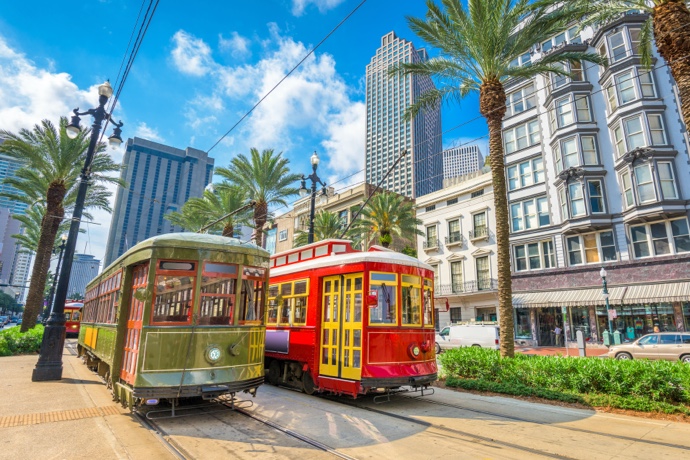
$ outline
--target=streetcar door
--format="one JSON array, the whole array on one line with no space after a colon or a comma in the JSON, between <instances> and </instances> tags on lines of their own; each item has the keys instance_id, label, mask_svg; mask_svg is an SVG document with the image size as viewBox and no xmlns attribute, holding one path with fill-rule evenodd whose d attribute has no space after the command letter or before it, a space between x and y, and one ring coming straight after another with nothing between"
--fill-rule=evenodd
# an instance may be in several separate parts
<instances>
[{"instance_id":1,"label":"streetcar door","mask_svg":"<svg viewBox=\"0 0 690 460\"><path fill-rule=\"evenodd\" d=\"M356 380L361 379L362 345L362 312L363 296L362 273L349 275L328 277L323 279L322 326L320 375Z\"/></svg>"},{"instance_id":2,"label":"streetcar door","mask_svg":"<svg viewBox=\"0 0 690 460\"><path fill-rule=\"evenodd\" d=\"M148 284L148 264L133 267L131 295L129 305L129 310L120 378L131 385L134 385L136 374L136 369L138 358L140 337L144 307L144 297L142 294L145 290Z\"/></svg>"},{"instance_id":3,"label":"streetcar door","mask_svg":"<svg viewBox=\"0 0 690 460\"><path fill-rule=\"evenodd\" d=\"M363 276L360 274L344 275L342 281L343 285L342 310L341 318L342 322L341 377L347 379L360 380L361 376L362 348L362 318L363 288L362 284Z\"/></svg>"},{"instance_id":4,"label":"streetcar door","mask_svg":"<svg viewBox=\"0 0 690 460\"><path fill-rule=\"evenodd\" d=\"M340 276L331 276L323 279L322 320L321 347L321 352L320 375L338 377L338 367L339 331L340 327L339 323L340 297Z\"/></svg>"}]
</instances>

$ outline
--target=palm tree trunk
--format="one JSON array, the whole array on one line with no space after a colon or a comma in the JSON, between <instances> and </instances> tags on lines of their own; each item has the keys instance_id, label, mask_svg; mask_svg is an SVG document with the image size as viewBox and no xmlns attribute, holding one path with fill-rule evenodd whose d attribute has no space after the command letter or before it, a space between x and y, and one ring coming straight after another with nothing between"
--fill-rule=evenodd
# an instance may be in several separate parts
<instances>
[{"instance_id":1,"label":"palm tree trunk","mask_svg":"<svg viewBox=\"0 0 690 460\"><path fill-rule=\"evenodd\" d=\"M24 332L36 326L37 317L43 306L44 292L48 272L50 265L52 251L61 221L64 216L64 209L62 205L66 190L63 186L52 185L48 188L46 213L42 220L40 237L38 243L24 315L24 319L20 332Z\"/></svg>"},{"instance_id":2,"label":"palm tree trunk","mask_svg":"<svg viewBox=\"0 0 690 460\"><path fill-rule=\"evenodd\" d=\"M486 118L489 131L489 158L492 174L492 180L494 196L498 276L498 286L500 329L500 352L502 357L514 357L514 314L512 299L508 214L502 134L502 122L506 109L506 95L502 85L498 79L490 79L482 84L480 91L480 113Z\"/></svg>"},{"instance_id":3,"label":"palm tree trunk","mask_svg":"<svg viewBox=\"0 0 690 460\"><path fill-rule=\"evenodd\" d=\"M256 245L263 248L263 227L267 220L268 206L266 202L257 202L254 209L254 221L255 225Z\"/></svg>"},{"instance_id":4,"label":"palm tree trunk","mask_svg":"<svg viewBox=\"0 0 690 460\"><path fill-rule=\"evenodd\" d=\"M681 106L681 112L687 129L687 125L690 121L690 12L684 2L680 0L670 0L665 3L655 7L653 13L653 26L655 41L660 54L668 64L672 75L677 83Z\"/></svg>"},{"instance_id":5,"label":"palm tree trunk","mask_svg":"<svg viewBox=\"0 0 690 460\"><path fill-rule=\"evenodd\" d=\"M222 236L232 238L233 236L234 230L234 226L231 224L226 224L223 229L222 234Z\"/></svg>"}]
</instances>

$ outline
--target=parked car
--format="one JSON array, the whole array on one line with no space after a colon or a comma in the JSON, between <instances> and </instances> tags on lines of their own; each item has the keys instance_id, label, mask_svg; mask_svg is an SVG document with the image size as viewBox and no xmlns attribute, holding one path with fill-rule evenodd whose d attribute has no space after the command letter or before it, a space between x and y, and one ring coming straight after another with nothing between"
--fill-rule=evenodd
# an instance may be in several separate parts
<instances>
[{"instance_id":1,"label":"parked car","mask_svg":"<svg viewBox=\"0 0 690 460\"><path fill-rule=\"evenodd\" d=\"M19 318L15 316L11 316L13 317L10 317L9 321L12 323L16 323L17 322Z\"/></svg>"},{"instance_id":2,"label":"parked car","mask_svg":"<svg viewBox=\"0 0 690 460\"><path fill-rule=\"evenodd\" d=\"M686 363L690 364L690 333L668 332L662 332L645 335L631 343L610 346L608 354L609 357L624 360L645 358L646 359L659 359L673 361L679 360Z\"/></svg>"},{"instance_id":3,"label":"parked car","mask_svg":"<svg viewBox=\"0 0 690 460\"><path fill-rule=\"evenodd\" d=\"M18 326L22 324L23 319L21 318L19 318L16 323Z\"/></svg>"},{"instance_id":4,"label":"parked car","mask_svg":"<svg viewBox=\"0 0 690 460\"><path fill-rule=\"evenodd\" d=\"M0 316L0 326L3 326L9 323L9 318L6 316Z\"/></svg>"},{"instance_id":5,"label":"parked car","mask_svg":"<svg viewBox=\"0 0 690 460\"><path fill-rule=\"evenodd\" d=\"M499 326L491 324L473 324L463 325L457 324L444 327L440 332L436 334L436 343L435 348L438 355L442 350L464 346L470 346L499 349Z\"/></svg>"}]
</instances>

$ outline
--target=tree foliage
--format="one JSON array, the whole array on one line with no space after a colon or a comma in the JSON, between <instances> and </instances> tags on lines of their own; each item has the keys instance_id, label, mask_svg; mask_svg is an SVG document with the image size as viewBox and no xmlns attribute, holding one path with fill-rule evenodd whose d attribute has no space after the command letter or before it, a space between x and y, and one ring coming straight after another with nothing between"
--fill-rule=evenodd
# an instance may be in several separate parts
<instances>
[{"instance_id":1,"label":"tree foliage","mask_svg":"<svg viewBox=\"0 0 690 460\"><path fill-rule=\"evenodd\" d=\"M423 234L418 228L422 223L415 215L412 202L407 200L403 196L393 192L384 191L373 196L362 210L359 217L352 225L352 234L367 235L371 239L377 239L379 244L388 248L394 235L413 242L416 235Z\"/></svg>"}]
</instances>

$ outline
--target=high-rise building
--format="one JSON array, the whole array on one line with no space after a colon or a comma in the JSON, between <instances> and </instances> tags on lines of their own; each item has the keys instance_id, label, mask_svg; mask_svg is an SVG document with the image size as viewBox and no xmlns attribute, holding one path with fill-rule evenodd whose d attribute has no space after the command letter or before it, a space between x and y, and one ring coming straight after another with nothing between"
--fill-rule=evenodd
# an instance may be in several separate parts
<instances>
[{"instance_id":1,"label":"high-rise building","mask_svg":"<svg viewBox=\"0 0 690 460\"><path fill-rule=\"evenodd\" d=\"M93 255L81 254L74 254L71 272L68 286L67 297L72 298L76 295L84 296L86 287L89 282L98 275L100 262Z\"/></svg>"},{"instance_id":2,"label":"high-rise building","mask_svg":"<svg viewBox=\"0 0 690 460\"><path fill-rule=\"evenodd\" d=\"M179 210L189 198L202 196L206 186L211 183L215 159L208 157L206 152L189 147L183 150L135 137L128 140L123 162L121 178L126 184L126 188L118 188L112 220L104 260L104 266L108 265L137 243L152 236L183 230L173 226L163 217L168 213Z\"/></svg>"},{"instance_id":3,"label":"high-rise building","mask_svg":"<svg viewBox=\"0 0 690 460\"><path fill-rule=\"evenodd\" d=\"M395 162L403 150L407 150L407 154L381 185L385 189L413 198L433 192L442 188L443 172L440 107L422 112L409 122L404 121L403 116L407 107L425 92L435 87L430 77L413 75L391 77L388 72L390 67L401 62L422 62L428 59L425 49L416 49L410 41L398 38L393 31L382 37L381 46L366 67L366 108L367 112L366 135L366 183L378 184Z\"/></svg>"},{"instance_id":4,"label":"high-rise building","mask_svg":"<svg viewBox=\"0 0 690 460\"><path fill-rule=\"evenodd\" d=\"M483 157L477 145L469 145L467 146L450 148L443 151L443 179L448 179L467 175L481 169L483 165Z\"/></svg>"}]
</instances>

